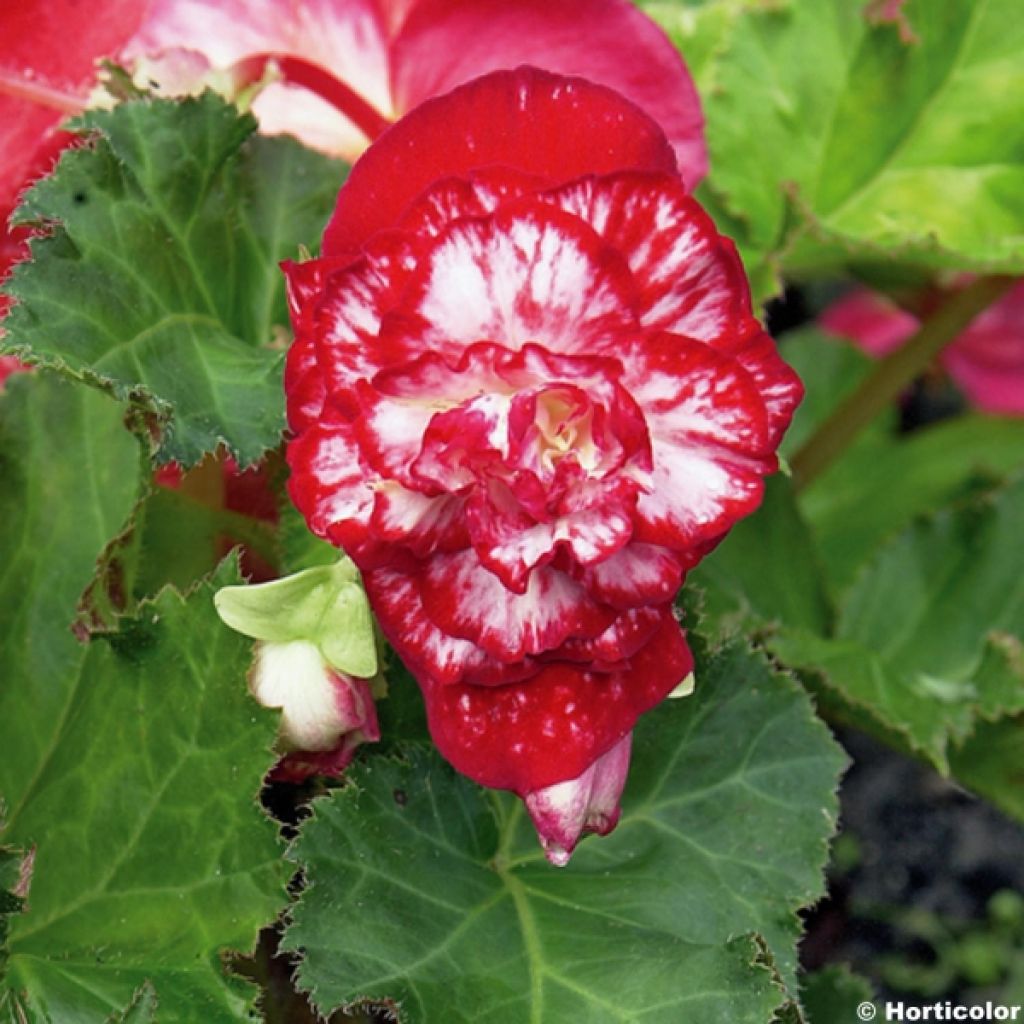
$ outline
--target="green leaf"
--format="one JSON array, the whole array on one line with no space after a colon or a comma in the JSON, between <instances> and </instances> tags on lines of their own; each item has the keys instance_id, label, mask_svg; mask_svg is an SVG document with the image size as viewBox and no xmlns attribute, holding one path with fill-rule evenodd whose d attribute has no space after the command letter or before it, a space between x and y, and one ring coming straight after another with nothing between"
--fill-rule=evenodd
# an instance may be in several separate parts
<instances>
[{"instance_id":1,"label":"green leaf","mask_svg":"<svg viewBox=\"0 0 1024 1024\"><path fill-rule=\"evenodd\" d=\"M274 718L248 699L244 681L249 644L220 624L211 606L216 585L238 578L234 570L185 600L169 589L111 639L92 643L78 673L68 680L66 717L53 725L49 758L13 791L5 841L36 850L28 912L12 923L6 984L15 1003L32 1019L99 1021L126 1004L141 983L150 981L161 1004L161 1021L235 1021L243 1019L250 994L246 983L225 975L219 956L224 949L252 947L259 927L274 917L282 902L285 875L273 826L254 802L263 775L273 762ZM30 699L22 687L22 706Z\"/></svg>"},{"instance_id":2,"label":"green leaf","mask_svg":"<svg viewBox=\"0 0 1024 1024\"><path fill-rule=\"evenodd\" d=\"M829 967L806 976L801 997L808 1024L852 1024L861 1019L857 1013L857 1007L873 1001L873 992L870 983L865 979L848 971L845 967Z\"/></svg>"},{"instance_id":3,"label":"green leaf","mask_svg":"<svg viewBox=\"0 0 1024 1024\"><path fill-rule=\"evenodd\" d=\"M908 44L896 24L870 23L863 4L840 0L788 0L759 4L717 0L690 17L680 17L672 29L685 55L693 48L703 63L713 36L713 67L702 67L702 76L712 87L703 93L712 170L708 190L745 230L738 240L757 274L781 261L791 272L818 274L857 261L897 260L905 264L1018 273L1024 270L1024 26L1015 0L910 0L902 7L916 38Z\"/></svg>"},{"instance_id":4,"label":"green leaf","mask_svg":"<svg viewBox=\"0 0 1024 1024\"><path fill-rule=\"evenodd\" d=\"M112 1015L109 1019L108 1024L150 1024L154 1021L158 1003L154 990L147 980L139 989L133 998L131 1003L124 1012Z\"/></svg>"},{"instance_id":5,"label":"green leaf","mask_svg":"<svg viewBox=\"0 0 1024 1024\"><path fill-rule=\"evenodd\" d=\"M0 516L5 525L0 544L0 677L5 681L0 691L0 750L0 792L9 813L25 779L43 771L61 721L69 706L69 681L77 677L85 652L69 630L79 595L92 576L95 559L105 544L119 529L134 501L139 475L138 444L123 427L123 409L104 395L64 382L49 374L11 376L0 399Z\"/></svg>"},{"instance_id":6,"label":"green leaf","mask_svg":"<svg viewBox=\"0 0 1024 1024\"><path fill-rule=\"evenodd\" d=\"M795 911L820 896L827 841L835 823L835 780L844 760L799 688L737 645L700 664L695 697L665 703L639 724L621 822L611 837L585 840L564 871L548 866L518 799L480 789L419 744L408 747L405 761L380 756L356 763L347 786L315 806L293 850L308 882L285 938L286 947L304 953L298 979L322 1011L372 1000L398 1004L403 1020L485 1021L501 1024L562 1020L764 1024L785 998L769 966L773 959L791 986L799 926Z\"/></svg>"},{"instance_id":7,"label":"green leaf","mask_svg":"<svg viewBox=\"0 0 1024 1024\"><path fill-rule=\"evenodd\" d=\"M990 495L918 522L886 544L845 594L833 637L785 627L769 644L785 664L821 674L825 682L846 701L871 713L885 726L902 734L911 747L946 771L949 742L967 737L978 720L1024 711L1024 660L1019 649L1024 632L1024 541L1019 526L1024 517L1024 483L1024 478Z\"/></svg>"},{"instance_id":8,"label":"green leaf","mask_svg":"<svg viewBox=\"0 0 1024 1024\"><path fill-rule=\"evenodd\" d=\"M950 763L952 772L959 782L989 800L1003 811L1019 820L1024 822L1024 715L979 722L973 733L962 744L950 749Z\"/></svg>"},{"instance_id":9,"label":"green leaf","mask_svg":"<svg viewBox=\"0 0 1024 1024\"><path fill-rule=\"evenodd\" d=\"M78 130L92 137L93 145L65 152L55 173L29 192L17 214L18 221L54 224L53 236L33 242L33 262L19 265L7 289L18 303L6 320L6 347L134 402L139 420L159 440L159 458L192 465L222 442L246 465L276 443L284 426L279 335L287 320L279 261L316 242L343 178L343 166L284 138L251 138L255 123L209 92L195 101L133 101L109 111L91 111L78 120Z\"/></svg>"},{"instance_id":10,"label":"green leaf","mask_svg":"<svg viewBox=\"0 0 1024 1024\"><path fill-rule=\"evenodd\" d=\"M815 531L830 578L838 589L848 587L863 564L876 552L880 545L917 517L985 490L1024 466L1024 420L969 415L921 429L903 438L880 434L851 450L801 495L801 507Z\"/></svg>"},{"instance_id":11,"label":"green leaf","mask_svg":"<svg viewBox=\"0 0 1024 1024\"><path fill-rule=\"evenodd\" d=\"M831 626L832 613L814 541L796 506L789 480L780 474L768 479L763 503L755 513L736 525L722 544L690 574L687 581L703 591L704 598L700 616L701 630L723 636L761 625L783 623L825 634Z\"/></svg>"},{"instance_id":12,"label":"green leaf","mask_svg":"<svg viewBox=\"0 0 1024 1024\"><path fill-rule=\"evenodd\" d=\"M0 1019L98 1024L130 1010L141 1020L146 1000L131 1002L147 981L160 1001L162 1022L243 1020L252 993L246 984L224 975L219 950L252 945L258 927L273 918L282 901L285 872L273 826L255 802L261 779L273 760L274 717L250 702L244 683L250 645L220 624L212 607L213 585L198 589L187 601L169 590L107 640L81 647L68 628L98 551L129 514L138 480L137 442L123 429L121 408L99 393L39 374L11 380L0 404L0 500L6 526L0 538L0 677L0 792L4 801L2 844L31 856L25 912L10 920L4 980L0 983ZM216 585L238 580L233 570L222 571Z\"/></svg>"}]
</instances>

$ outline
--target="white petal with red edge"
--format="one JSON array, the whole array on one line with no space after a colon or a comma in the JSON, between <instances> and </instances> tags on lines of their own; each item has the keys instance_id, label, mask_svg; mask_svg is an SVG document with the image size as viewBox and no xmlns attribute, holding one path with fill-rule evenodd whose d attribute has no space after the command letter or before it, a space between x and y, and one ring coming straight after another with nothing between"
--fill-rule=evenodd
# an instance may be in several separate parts
<instances>
[{"instance_id":1,"label":"white petal with red edge","mask_svg":"<svg viewBox=\"0 0 1024 1024\"><path fill-rule=\"evenodd\" d=\"M762 497L765 467L762 461L732 456L715 447L686 443L679 444L656 436L654 440L655 466L651 492L641 495L637 504L635 539L682 551L719 535L736 521L756 509Z\"/></svg>"},{"instance_id":2,"label":"white petal with red edge","mask_svg":"<svg viewBox=\"0 0 1024 1024\"><path fill-rule=\"evenodd\" d=\"M364 585L383 632L419 680L429 678L446 686L463 680L484 685L498 685L531 675L537 670L529 658L515 665L505 664L493 658L475 644L443 632L425 613L420 589L415 575L396 568L375 569L364 574Z\"/></svg>"},{"instance_id":3,"label":"white petal with red edge","mask_svg":"<svg viewBox=\"0 0 1024 1024\"><path fill-rule=\"evenodd\" d=\"M470 640L498 659L511 662L554 648L570 637L594 637L604 631L614 619L614 613L593 601L580 585L558 570L540 566L531 575L525 592L520 595L509 591L495 575L481 565L473 550L455 554L435 556L424 568L420 579L422 600L427 615L446 632Z\"/></svg>"},{"instance_id":4,"label":"white petal with red edge","mask_svg":"<svg viewBox=\"0 0 1024 1024\"><path fill-rule=\"evenodd\" d=\"M361 460L351 426L345 422L319 424L307 430L288 447L288 458L292 473L289 483L289 492L315 534L326 536L333 525L351 521L364 528L369 522L374 502L374 488L378 478Z\"/></svg>"},{"instance_id":5,"label":"white petal with red edge","mask_svg":"<svg viewBox=\"0 0 1024 1024\"><path fill-rule=\"evenodd\" d=\"M515 350L535 341L557 353L614 354L636 334L636 322L630 309L628 272L585 224L547 204L531 203L500 210L489 218L454 222L423 255L422 264L393 318L386 319L382 333L419 349L428 348L456 360L468 346L485 339Z\"/></svg>"},{"instance_id":6,"label":"white petal with red edge","mask_svg":"<svg viewBox=\"0 0 1024 1024\"><path fill-rule=\"evenodd\" d=\"M667 175L642 175L626 173L599 178L589 178L549 193L544 198L587 222L608 243L625 257L636 284L638 317L647 328L669 331L710 342L734 330L738 319L750 316L749 294L742 269L723 248L713 222L679 182Z\"/></svg>"},{"instance_id":7,"label":"white petal with red edge","mask_svg":"<svg viewBox=\"0 0 1024 1024\"><path fill-rule=\"evenodd\" d=\"M457 496L445 495L434 497L406 489L396 482L388 481L379 483L375 495L375 503L371 523L373 532L378 538L406 546L418 557L425 557L437 549L446 550L465 536L463 499Z\"/></svg>"},{"instance_id":8,"label":"white petal with red edge","mask_svg":"<svg viewBox=\"0 0 1024 1024\"><path fill-rule=\"evenodd\" d=\"M579 576L583 585L601 601L619 608L632 608L638 605L657 605L673 599L682 584L683 566L680 556L664 547L633 541L607 559L585 569Z\"/></svg>"}]
</instances>

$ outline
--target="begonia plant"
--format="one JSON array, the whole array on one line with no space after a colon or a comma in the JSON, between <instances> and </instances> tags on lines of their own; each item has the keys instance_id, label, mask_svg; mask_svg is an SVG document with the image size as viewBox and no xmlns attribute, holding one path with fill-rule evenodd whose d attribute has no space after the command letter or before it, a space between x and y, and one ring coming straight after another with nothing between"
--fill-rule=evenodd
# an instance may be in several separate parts
<instances>
[{"instance_id":1,"label":"begonia plant","mask_svg":"<svg viewBox=\"0 0 1024 1024\"><path fill-rule=\"evenodd\" d=\"M826 969L814 935L800 948L808 911L823 895L846 755L829 730L865 731L1023 820L1018 760L1024 721L1024 429L1020 350L1024 264L1024 27L1012 0L870 3L841 0L119 0L95 8L70 0L0 6L0 1022L177 1022L432 1021L837 1024L876 1012L868 982ZM935 366L944 366L970 402L934 401Z\"/></svg>"}]
</instances>

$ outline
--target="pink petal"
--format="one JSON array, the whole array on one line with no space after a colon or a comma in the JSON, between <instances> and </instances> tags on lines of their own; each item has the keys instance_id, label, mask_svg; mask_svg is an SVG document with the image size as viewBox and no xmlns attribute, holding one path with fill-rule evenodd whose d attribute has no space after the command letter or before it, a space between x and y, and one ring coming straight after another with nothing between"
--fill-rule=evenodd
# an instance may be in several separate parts
<instances>
[{"instance_id":1,"label":"pink petal","mask_svg":"<svg viewBox=\"0 0 1024 1024\"><path fill-rule=\"evenodd\" d=\"M460 684L444 685L424 676L420 681L425 693L430 730L441 753L460 771L486 786L512 790L522 795L577 777L632 730L638 716L659 702L692 670L692 659L679 625L668 617L647 646L616 672L594 673L579 665L552 664L526 681L493 687Z\"/></svg>"},{"instance_id":2,"label":"pink petal","mask_svg":"<svg viewBox=\"0 0 1024 1024\"><path fill-rule=\"evenodd\" d=\"M703 120L696 88L676 48L648 17L624 0L424 0L416 4L393 48L393 79L396 108L407 112L422 101L490 72L526 64L564 75L578 76L616 90L656 119L673 144L683 180L692 189L706 173L707 157L703 137Z\"/></svg>"},{"instance_id":3,"label":"pink petal","mask_svg":"<svg viewBox=\"0 0 1024 1024\"><path fill-rule=\"evenodd\" d=\"M152 0L145 23L124 53L130 58L156 54L173 47L191 48L204 54L215 67L225 69L246 57L267 52L301 57L348 84L383 115L394 117L389 86L389 31L375 0L306 0L281 4L280 0ZM368 143L367 136L337 109L307 89L275 83L261 92L253 107L265 135L286 132L319 149L353 159Z\"/></svg>"},{"instance_id":4,"label":"pink petal","mask_svg":"<svg viewBox=\"0 0 1024 1024\"><path fill-rule=\"evenodd\" d=\"M614 612L595 603L578 584L565 574L549 567L537 568L531 575L525 592L520 595L508 590L495 575L483 567L472 550L459 553L435 556L425 565L419 578L423 605L427 615L446 633L469 640L501 661L517 662L528 656L556 648L570 637L596 637L614 621Z\"/></svg>"},{"instance_id":5,"label":"pink petal","mask_svg":"<svg viewBox=\"0 0 1024 1024\"><path fill-rule=\"evenodd\" d=\"M376 231L396 224L410 204L433 183L452 176L465 177L475 169L502 166L547 179L554 184L593 173L602 174L625 169L675 172L675 158L658 124L615 92L581 80L569 80L533 69L523 68L516 71L494 73L422 104L382 136L353 169L339 195L337 206L323 238L323 253L329 256L355 252Z\"/></svg>"},{"instance_id":6,"label":"pink petal","mask_svg":"<svg viewBox=\"0 0 1024 1024\"><path fill-rule=\"evenodd\" d=\"M943 361L952 376L975 405L991 413L1024 415L1024 280L1014 286L1005 296L975 319L967 329L943 354Z\"/></svg>"},{"instance_id":7,"label":"pink petal","mask_svg":"<svg viewBox=\"0 0 1024 1024\"><path fill-rule=\"evenodd\" d=\"M826 331L854 342L870 355L882 356L900 347L918 329L919 321L880 294L862 288L853 290L829 306L819 318L818 323Z\"/></svg>"},{"instance_id":8,"label":"pink petal","mask_svg":"<svg viewBox=\"0 0 1024 1024\"><path fill-rule=\"evenodd\" d=\"M523 798L548 860L555 866L565 867L581 837L587 833L606 835L614 829L621 812L619 802L628 772L631 750L632 733L629 733L576 778L527 793Z\"/></svg>"}]
</instances>

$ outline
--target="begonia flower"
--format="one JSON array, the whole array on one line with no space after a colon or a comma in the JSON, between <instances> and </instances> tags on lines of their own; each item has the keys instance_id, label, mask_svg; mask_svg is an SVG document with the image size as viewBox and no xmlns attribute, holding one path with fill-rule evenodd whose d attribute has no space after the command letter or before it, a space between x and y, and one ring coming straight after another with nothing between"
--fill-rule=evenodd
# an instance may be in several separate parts
<instances>
[{"instance_id":1,"label":"begonia flower","mask_svg":"<svg viewBox=\"0 0 1024 1024\"><path fill-rule=\"evenodd\" d=\"M314 774L338 775L348 766L359 744L380 739L373 695L382 693L372 619L364 592L352 562L344 557L332 565L315 567L265 584L222 587L214 597L219 617L231 628L257 641L249 677L250 692L263 706L282 710L278 747L282 756L272 777L295 782Z\"/></svg>"},{"instance_id":2,"label":"begonia flower","mask_svg":"<svg viewBox=\"0 0 1024 1024\"><path fill-rule=\"evenodd\" d=\"M942 364L970 401L979 408L994 414L1024 415L1024 281L1020 281L999 300L975 318L969 326L942 351L940 358ZM819 323L829 333L849 339L873 356L882 357L903 345L921 326L918 319L883 296L867 289L855 289L832 304L820 317Z\"/></svg>"},{"instance_id":3,"label":"begonia flower","mask_svg":"<svg viewBox=\"0 0 1024 1024\"><path fill-rule=\"evenodd\" d=\"M369 148L341 190L319 260L286 266L295 335L286 373L293 499L313 531L346 550L359 567L381 628L422 686L433 740L456 768L487 786L513 790L527 801L552 861L563 864L582 832L614 826L630 734L639 716L676 689L692 670L692 659L672 606L684 574L741 517L755 509L802 388L754 317L741 262L681 181L673 148L655 122L625 97L593 83L525 68L488 75L420 106Z\"/></svg>"}]
</instances>

